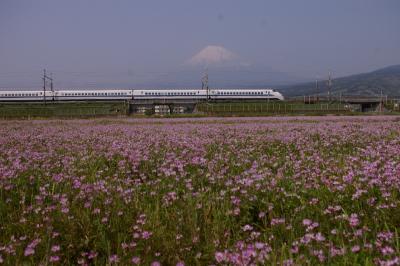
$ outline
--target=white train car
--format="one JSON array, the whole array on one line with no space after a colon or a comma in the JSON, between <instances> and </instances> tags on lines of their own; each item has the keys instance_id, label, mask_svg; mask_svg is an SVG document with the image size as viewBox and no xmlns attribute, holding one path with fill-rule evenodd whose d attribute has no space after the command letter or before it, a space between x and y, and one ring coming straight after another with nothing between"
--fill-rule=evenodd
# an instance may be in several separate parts
<instances>
[{"instance_id":1,"label":"white train car","mask_svg":"<svg viewBox=\"0 0 400 266\"><path fill-rule=\"evenodd\" d=\"M74 90L74 89L65 90L61 89L54 92L54 99L60 101L77 101L100 100L128 100L132 98L132 90L119 90L115 89L99 90L86 90L78 89Z\"/></svg>"},{"instance_id":2,"label":"white train car","mask_svg":"<svg viewBox=\"0 0 400 266\"><path fill-rule=\"evenodd\" d=\"M250 100L263 100L267 99L274 100L285 100L282 94L272 89L211 89L210 92L210 98L216 100L245 100L243 99Z\"/></svg>"},{"instance_id":3,"label":"white train car","mask_svg":"<svg viewBox=\"0 0 400 266\"><path fill-rule=\"evenodd\" d=\"M0 90L0 101L6 102L11 101L9 102L28 101L43 101L44 99L44 93L43 91L35 90L24 90L14 89L12 90ZM52 92L48 91L46 91L46 100L48 101L52 100L53 96Z\"/></svg>"},{"instance_id":4,"label":"white train car","mask_svg":"<svg viewBox=\"0 0 400 266\"><path fill-rule=\"evenodd\" d=\"M145 100L168 99L184 100L185 99L206 99L207 95L207 91L200 89L153 89L137 90L133 89L133 99L141 100L141 99Z\"/></svg>"}]
</instances>

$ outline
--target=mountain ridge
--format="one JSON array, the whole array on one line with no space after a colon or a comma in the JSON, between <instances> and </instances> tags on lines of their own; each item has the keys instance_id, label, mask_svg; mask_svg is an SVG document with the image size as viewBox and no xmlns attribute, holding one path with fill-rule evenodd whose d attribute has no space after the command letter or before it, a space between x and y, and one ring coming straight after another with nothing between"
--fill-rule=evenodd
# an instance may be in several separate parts
<instances>
[{"instance_id":1,"label":"mountain ridge","mask_svg":"<svg viewBox=\"0 0 400 266\"><path fill-rule=\"evenodd\" d=\"M369 72L351 75L334 79L332 81L331 93L335 94L361 95L374 96L382 94L390 96L400 96L400 64L385 67ZM306 96L319 94L320 95L326 95L328 91L328 88L326 80L320 82L317 90L315 82L309 82L279 87L280 90L284 95L289 97L294 96Z\"/></svg>"}]
</instances>

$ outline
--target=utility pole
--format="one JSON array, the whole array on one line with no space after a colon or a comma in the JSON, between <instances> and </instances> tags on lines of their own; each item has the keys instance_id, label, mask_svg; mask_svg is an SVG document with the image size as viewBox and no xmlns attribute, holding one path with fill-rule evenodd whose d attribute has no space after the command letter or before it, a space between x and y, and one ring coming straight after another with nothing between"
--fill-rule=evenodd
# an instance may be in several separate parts
<instances>
[{"instance_id":1,"label":"utility pole","mask_svg":"<svg viewBox=\"0 0 400 266\"><path fill-rule=\"evenodd\" d=\"M210 96L209 93L208 77L208 70L206 67L205 72L205 74L202 79L202 90L206 89L206 96L208 102Z\"/></svg>"},{"instance_id":2,"label":"utility pole","mask_svg":"<svg viewBox=\"0 0 400 266\"><path fill-rule=\"evenodd\" d=\"M50 73L50 82L51 80L50 86L52 94L52 99L54 102L54 93L53 84L53 80L52 73Z\"/></svg>"},{"instance_id":3,"label":"utility pole","mask_svg":"<svg viewBox=\"0 0 400 266\"><path fill-rule=\"evenodd\" d=\"M43 78L43 99L45 106L46 104L46 81L50 80L50 89L52 93L52 98L54 101L54 93L53 82L52 73L50 73L50 78L46 73L46 69L44 69Z\"/></svg>"},{"instance_id":4,"label":"utility pole","mask_svg":"<svg viewBox=\"0 0 400 266\"><path fill-rule=\"evenodd\" d=\"M43 101L46 106L46 81L50 80L50 90L52 93L52 98L54 101L54 96L53 79L53 73L50 73L50 78L46 73L46 69L43 69Z\"/></svg>"},{"instance_id":5,"label":"utility pole","mask_svg":"<svg viewBox=\"0 0 400 266\"><path fill-rule=\"evenodd\" d=\"M328 81L327 80L328 92L328 100L330 103L331 99L331 89L332 85L331 72L329 72Z\"/></svg>"},{"instance_id":6,"label":"utility pole","mask_svg":"<svg viewBox=\"0 0 400 266\"><path fill-rule=\"evenodd\" d=\"M43 80L43 97L44 105L46 105L46 69L44 69Z\"/></svg>"},{"instance_id":7,"label":"utility pole","mask_svg":"<svg viewBox=\"0 0 400 266\"><path fill-rule=\"evenodd\" d=\"M316 95L317 97L316 102L319 102L319 90L318 79L316 79L316 85L315 83L316 87Z\"/></svg>"}]
</instances>

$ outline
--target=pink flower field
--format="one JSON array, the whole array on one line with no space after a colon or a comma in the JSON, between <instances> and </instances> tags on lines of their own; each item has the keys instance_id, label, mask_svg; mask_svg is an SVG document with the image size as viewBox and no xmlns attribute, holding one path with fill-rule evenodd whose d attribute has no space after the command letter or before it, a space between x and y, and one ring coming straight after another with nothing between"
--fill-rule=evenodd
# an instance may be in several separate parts
<instances>
[{"instance_id":1,"label":"pink flower field","mask_svg":"<svg viewBox=\"0 0 400 266\"><path fill-rule=\"evenodd\" d=\"M370 116L363 117L214 118L194 119L121 119L0 121L0 264L9 265L269 265L400 265L400 118L393 116Z\"/></svg>"}]
</instances>

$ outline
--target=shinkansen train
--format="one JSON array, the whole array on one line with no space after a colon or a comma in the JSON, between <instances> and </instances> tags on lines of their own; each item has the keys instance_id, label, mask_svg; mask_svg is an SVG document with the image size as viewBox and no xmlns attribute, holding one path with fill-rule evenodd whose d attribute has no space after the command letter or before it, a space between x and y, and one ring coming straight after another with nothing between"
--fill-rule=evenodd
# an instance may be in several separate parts
<instances>
[{"instance_id":1,"label":"shinkansen train","mask_svg":"<svg viewBox=\"0 0 400 266\"><path fill-rule=\"evenodd\" d=\"M119 89L96 90L74 89L63 89L55 91L31 90L32 91L14 89L16 90L0 90L0 101L8 101L12 102L19 101L75 101L126 100L153 100L160 99L183 100L208 100L222 101L245 100L284 100L283 95L274 89L187 89Z\"/></svg>"}]
</instances>

